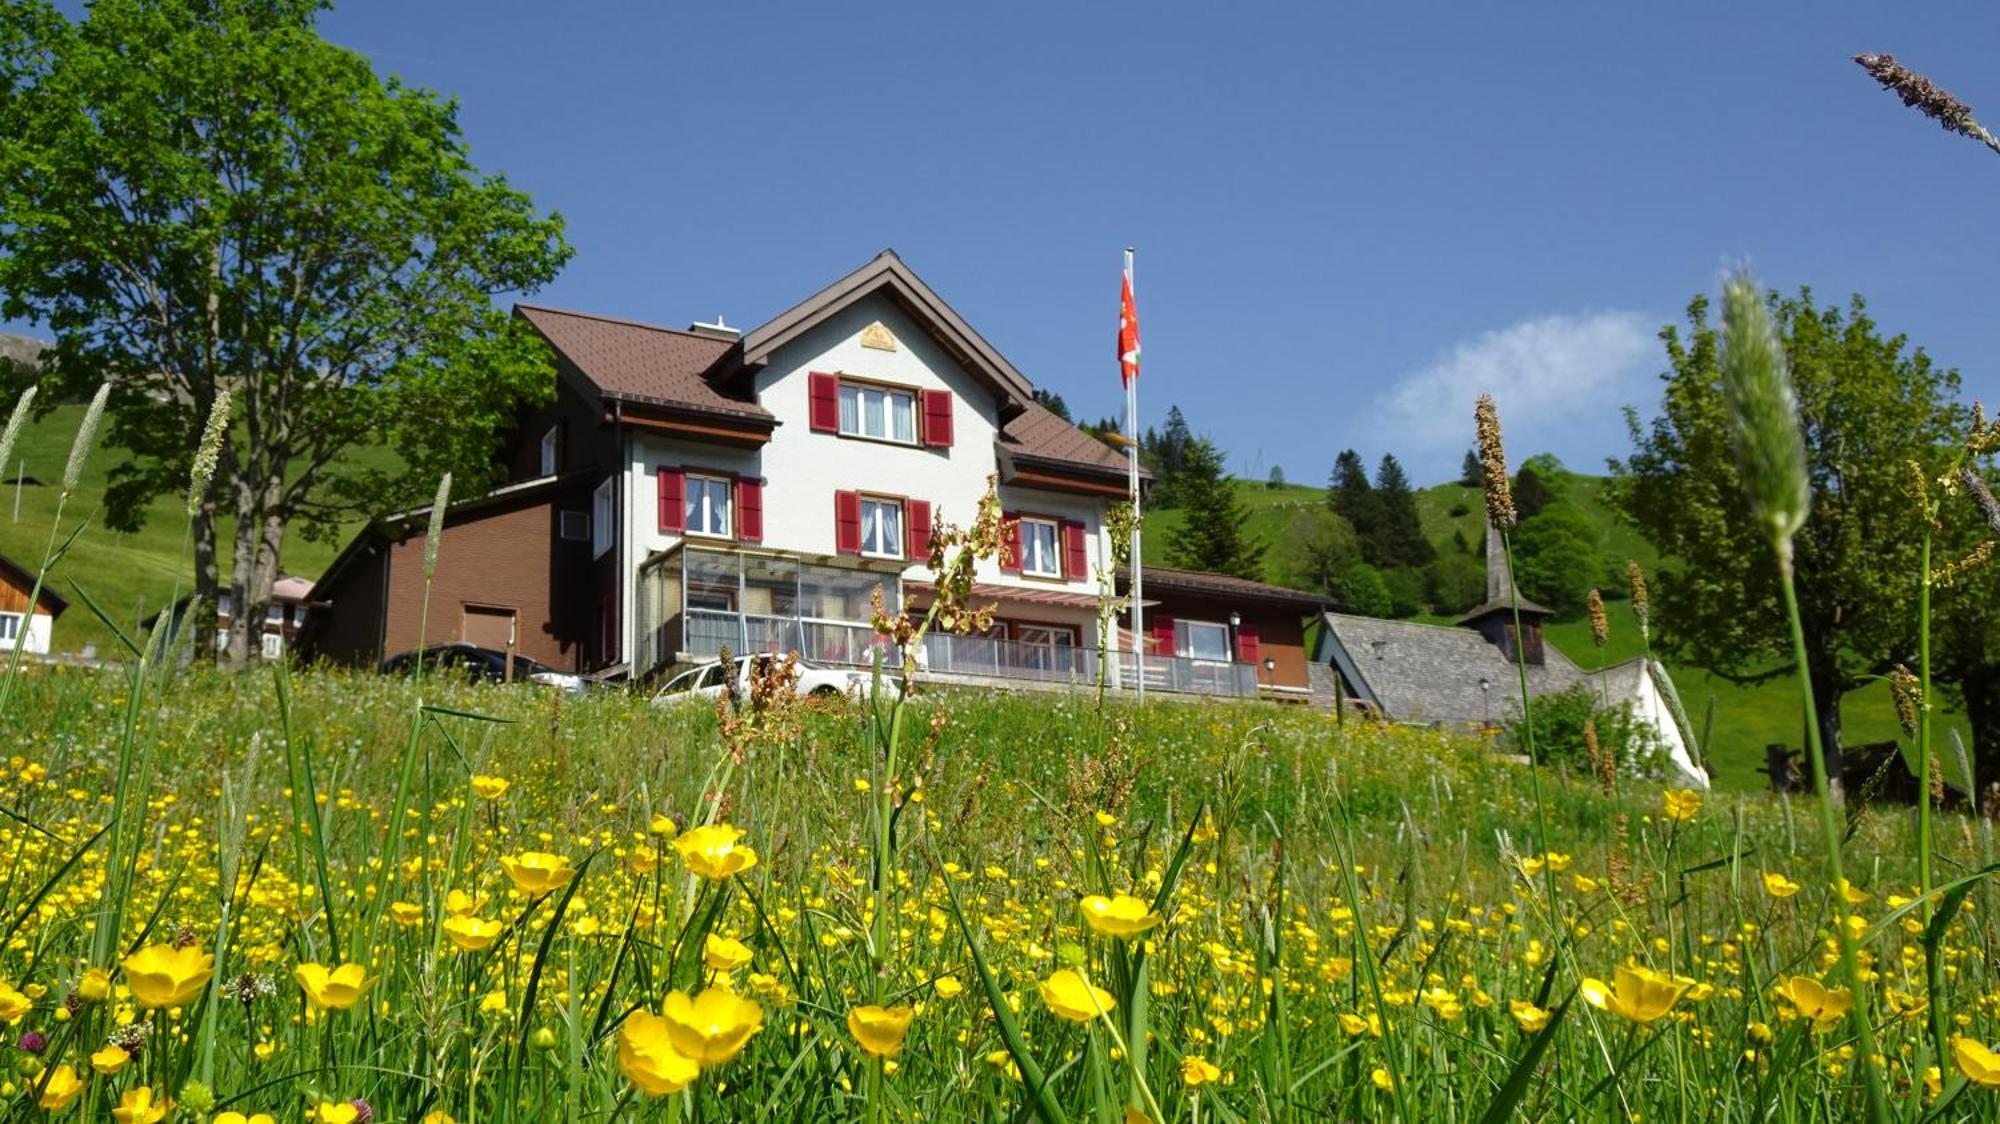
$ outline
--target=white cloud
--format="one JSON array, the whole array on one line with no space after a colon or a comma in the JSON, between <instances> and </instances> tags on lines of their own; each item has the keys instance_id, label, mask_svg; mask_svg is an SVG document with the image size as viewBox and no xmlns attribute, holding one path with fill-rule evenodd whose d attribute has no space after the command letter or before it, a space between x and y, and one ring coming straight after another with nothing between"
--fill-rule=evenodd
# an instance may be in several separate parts
<instances>
[{"instance_id":1,"label":"white cloud","mask_svg":"<svg viewBox=\"0 0 2000 1124\"><path fill-rule=\"evenodd\" d=\"M1398 380L1379 395L1376 404L1394 446L1412 450L1412 459L1441 462L1446 454L1455 472L1459 451L1473 444L1472 407L1479 393L1490 393L1498 401L1512 461L1542 451L1553 451L1576 470L1598 471L1602 457L1623 451L1626 437L1619 411L1625 404L1648 405L1644 377L1659 366L1658 320L1633 312L1614 311L1550 316L1524 321L1462 341L1431 364Z\"/></svg>"}]
</instances>

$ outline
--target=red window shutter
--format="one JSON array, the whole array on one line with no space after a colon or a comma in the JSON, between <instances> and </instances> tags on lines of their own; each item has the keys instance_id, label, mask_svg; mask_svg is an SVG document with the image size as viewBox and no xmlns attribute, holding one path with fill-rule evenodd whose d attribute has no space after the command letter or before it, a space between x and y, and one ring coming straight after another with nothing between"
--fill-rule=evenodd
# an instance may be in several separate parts
<instances>
[{"instance_id":1,"label":"red window shutter","mask_svg":"<svg viewBox=\"0 0 2000 1124\"><path fill-rule=\"evenodd\" d=\"M1260 645L1259 632L1255 624L1243 623L1237 627L1237 657L1240 662L1253 665L1258 664L1260 657Z\"/></svg>"},{"instance_id":2,"label":"red window shutter","mask_svg":"<svg viewBox=\"0 0 2000 1124\"><path fill-rule=\"evenodd\" d=\"M839 424L838 381L837 375L812 371L808 377L809 405L809 429L814 432L837 432Z\"/></svg>"},{"instance_id":3,"label":"red window shutter","mask_svg":"<svg viewBox=\"0 0 2000 1124\"><path fill-rule=\"evenodd\" d=\"M1175 640L1175 619L1164 615L1151 618L1149 626L1153 654L1173 656L1177 654Z\"/></svg>"},{"instance_id":4,"label":"red window shutter","mask_svg":"<svg viewBox=\"0 0 2000 1124\"><path fill-rule=\"evenodd\" d=\"M1000 569L1005 573L1019 574L1022 570L1022 535L1018 516L1011 513L1003 513L1003 547L999 560Z\"/></svg>"},{"instance_id":5,"label":"red window shutter","mask_svg":"<svg viewBox=\"0 0 2000 1124\"><path fill-rule=\"evenodd\" d=\"M922 390L921 394L923 437L924 446L936 448L950 448L953 443L953 399L949 390Z\"/></svg>"},{"instance_id":6,"label":"red window shutter","mask_svg":"<svg viewBox=\"0 0 2000 1124\"><path fill-rule=\"evenodd\" d=\"M743 542L761 542L763 538L763 481L759 478L739 477L736 482L736 496L738 536Z\"/></svg>"},{"instance_id":7,"label":"red window shutter","mask_svg":"<svg viewBox=\"0 0 2000 1124\"><path fill-rule=\"evenodd\" d=\"M860 501L858 493L851 491L836 491L834 498L835 528L835 549L840 554L856 554L860 553L861 533Z\"/></svg>"},{"instance_id":8,"label":"red window shutter","mask_svg":"<svg viewBox=\"0 0 2000 1124\"><path fill-rule=\"evenodd\" d=\"M907 539L908 545L907 556L914 560L924 560L929 558L931 551L932 516L931 505L928 501L911 499L906 503Z\"/></svg>"},{"instance_id":9,"label":"red window shutter","mask_svg":"<svg viewBox=\"0 0 2000 1124\"><path fill-rule=\"evenodd\" d=\"M1061 525L1062 538L1065 554L1064 577L1070 581L1084 580L1089 577L1089 565L1084 524L1074 521L1064 521Z\"/></svg>"},{"instance_id":10,"label":"red window shutter","mask_svg":"<svg viewBox=\"0 0 2000 1124\"><path fill-rule=\"evenodd\" d=\"M662 467L658 471L658 518L659 530L664 533L681 533L685 527L685 475L682 469Z\"/></svg>"}]
</instances>

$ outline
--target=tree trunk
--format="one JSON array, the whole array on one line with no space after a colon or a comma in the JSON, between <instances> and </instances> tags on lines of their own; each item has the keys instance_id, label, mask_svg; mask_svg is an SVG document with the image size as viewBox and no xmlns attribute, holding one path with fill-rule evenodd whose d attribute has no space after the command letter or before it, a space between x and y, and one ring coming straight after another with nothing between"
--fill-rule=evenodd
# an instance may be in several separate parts
<instances>
[{"instance_id":1,"label":"tree trunk","mask_svg":"<svg viewBox=\"0 0 2000 1124\"><path fill-rule=\"evenodd\" d=\"M239 484L234 549L235 566L231 586L234 610L228 649L230 663L239 667L261 658L264 625L279 565L286 518L278 510L283 484L281 479L272 479L253 488Z\"/></svg>"},{"instance_id":2,"label":"tree trunk","mask_svg":"<svg viewBox=\"0 0 2000 1124\"><path fill-rule=\"evenodd\" d=\"M1815 711L1813 719L1817 726L1825 757L1825 765L1829 791L1838 796L1843 792L1843 758L1841 734L1841 701L1847 686L1840 672L1815 662L1811 672Z\"/></svg>"},{"instance_id":3,"label":"tree trunk","mask_svg":"<svg viewBox=\"0 0 2000 1124\"><path fill-rule=\"evenodd\" d=\"M1975 791L1969 795L1974 809L1985 809L1988 789L2000 782L2000 667L1983 667L1960 682L1972 735L1972 763ZM1956 763L1945 762L1945 776L1951 780L1958 780Z\"/></svg>"},{"instance_id":4,"label":"tree trunk","mask_svg":"<svg viewBox=\"0 0 2000 1124\"><path fill-rule=\"evenodd\" d=\"M212 661L216 653L216 608L219 585L215 507L212 497L203 497L193 519L194 585L184 617L174 628L175 648L179 647L182 631L192 628L191 659L199 661Z\"/></svg>"}]
</instances>

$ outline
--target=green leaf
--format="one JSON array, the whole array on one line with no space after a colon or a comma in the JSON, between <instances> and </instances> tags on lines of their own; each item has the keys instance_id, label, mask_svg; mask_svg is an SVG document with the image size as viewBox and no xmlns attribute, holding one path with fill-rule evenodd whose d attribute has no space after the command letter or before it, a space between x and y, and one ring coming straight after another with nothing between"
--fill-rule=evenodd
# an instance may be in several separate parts
<instances>
[{"instance_id":1,"label":"green leaf","mask_svg":"<svg viewBox=\"0 0 2000 1124\"><path fill-rule=\"evenodd\" d=\"M1482 1124L1503 1124L1510 1119L1532 1083L1536 1072L1574 998L1574 993L1552 1012L1547 1023L1530 1042L1528 1048L1518 1060L1480 1120Z\"/></svg>"}]
</instances>

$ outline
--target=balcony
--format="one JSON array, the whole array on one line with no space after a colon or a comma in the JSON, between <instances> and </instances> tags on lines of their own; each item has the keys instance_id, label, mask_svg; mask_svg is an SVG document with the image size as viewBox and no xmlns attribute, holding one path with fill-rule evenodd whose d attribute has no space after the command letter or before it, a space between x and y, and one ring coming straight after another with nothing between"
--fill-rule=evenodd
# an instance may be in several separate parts
<instances>
[{"instance_id":1,"label":"balcony","mask_svg":"<svg viewBox=\"0 0 2000 1124\"><path fill-rule=\"evenodd\" d=\"M1101 659L1096 648L1031 644L986 637L933 633L926 637L921 669L934 676L1019 680L1078 686L1095 686ZM1144 682L1147 691L1254 699L1258 693L1257 667L1249 664L1198 660L1149 654L1144 659ZM1139 683L1139 661L1133 652L1113 653L1108 686L1129 690Z\"/></svg>"}]
</instances>

